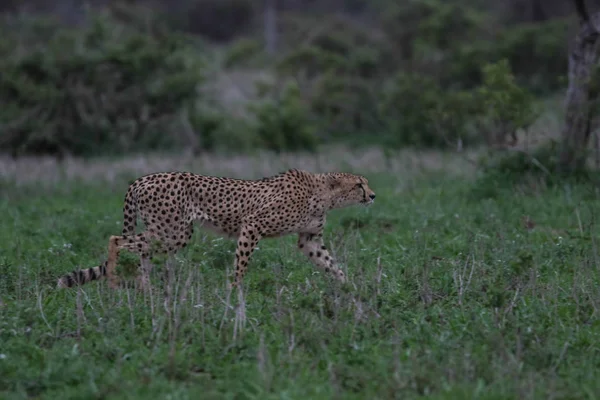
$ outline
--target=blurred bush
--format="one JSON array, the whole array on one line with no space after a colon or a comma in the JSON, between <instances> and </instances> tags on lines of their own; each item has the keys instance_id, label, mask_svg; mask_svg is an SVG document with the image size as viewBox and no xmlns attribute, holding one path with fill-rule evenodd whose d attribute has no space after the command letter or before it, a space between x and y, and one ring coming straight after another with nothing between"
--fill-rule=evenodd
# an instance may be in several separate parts
<instances>
[{"instance_id":1,"label":"blurred bush","mask_svg":"<svg viewBox=\"0 0 600 400\"><path fill-rule=\"evenodd\" d=\"M533 23L524 18L507 20L506 13L496 13L490 3L480 0L411 0L345 1L352 13L334 13L322 2L297 2L277 15L278 54L274 57L263 52L262 6L250 0L184 0L170 7L165 17L147 8L110 4L111 13L101 12L74 28L36 17L6 20L0 27L0 99L5 105L0 111L0 148L16 154L47 153L89 154L190 146L196 151L241 150L263 147L276 151L314 150L319 143L338 141L354 144L383 144L387 146L453 147L484 143L497 146L520 130L526 130L535 117L534 98L562 88L567 70L568 18L554 19ZM275 83L263 87L258 96L221 75L243 69L269 76ZM202 47L182 30L218 42L219 46ZM232 111L231 95L250 104ZM221 84L210 93L205 90L213 81ZM319 12L300 12L312 7Z\"/></svg>"},{"instance_id":2,"label":"blurred bush","mask_svg":"<svg viewBox=\"0 0 600 400\"><path fill-rule=\"evenodd\" d=\"M333 18L327 23L315 26L314 21L306 21L291 16L286 19L287 23L298 28L286 38L301 43L282 56L275 69L280 79L293 78L302 88L301 97L307 103L324 139L350 141L359 136L368 137L368 142L381 128L378 107L379 97L378 93L385 77L394 71L393 63L388 63L393 52L381 35L371 32L363 26L357 25L343 18Z\"/></svg>"},{"instance_id":3,"label":"blurred bush","mask_svg":"<svg viewBox=\"0 0 600 400\"><path fill-rule=\"evenodd\" d=\"M496 60L506 59L510 65L519 83L538 93L543 94L560 89L563 85L568 70L568 48L570 40L568 34L570 23L568 19L563 18L539 23L526 23L507 27L499 38Z\"/></svg>"},{"instance_id":4,"label":"blurred bush","mask_svg":"<svg viewBox=\"0 0 600 400\"><path fill-rule=\"evenodd\" d=\"M476 8L465 4L465 1L448 2L443 0L409 0L400 2L387 2L381 11L382 28L387 37L394 45L400 58L405 61L412 60L424 65L437 66L462 45L469 42L474 38L480 38L489 37L490 17Z\"/></svg>"},{"instance_id":5,"label":"blurred bush","mask_svg":"<svg viewBox=\"0 0 600 400\"><path fill-rule=\"evenodd\" d=\"M19 30L12 26L0 40L0 102L4 105L0 110L0 148L13 154L61 154L88 155L106 152L122 152L172 146L176 140L176 135L165 134L181 110L198 100L198 85L202 83L203 64L192 44L183 36L167 32L154 25L152 31L143 31L130 24L121 24L107 12L91 17L90 23L80 28L70 28L41 19L27 19Z\"/></svg>"},{"instance_id":6,"label":"blurred bush","mask_svg":"<svg viewBox=\"0 0 600 400\"><path fill-rule=\"evenodd\" d=\"M450 3L440 0L410 0L401 2L384 2L378 16L379 30L340 16L312 19L293 14L283 16L285 52L277 66L278 79L293 78L301 84L301 96L309 105L325 141L338 140L381 143L397 146L441 147L496 142L517 130L526 128L533 118L530 108L533 101L532 93L548 93L560 87L567 65L567 19L553 20L540 23L506 24L485 10L478 2L464 0Z\"/></svg>"},{"instance_id":7,"label":"blurred bush","mask_svg":"<svg viewBox=\"0 0 600 400\"><path fill-rule=\"evenodd\" d=\"M379 85L367 79L349 74L336 74L330 71L315 81L310 97L311 110L319 122L320 130L331 139L349 141L351 136L371 137L382 129L378 106L380 100Z\"/></svg>"},{"instance_id":8,"label":"blurred bush","mask_svg":"<svg viewBox=\"0 0 600 400\"><path fill-rule=\"evenodd\" d=\"M223 68L249 67L253 65L253 62L260 61L262 53L262 48L261 44L258 40L246 39L239 39L231 44L225 53L223 63Z\"/></svg>"},{"instance_id":9,"label":"blurred bush","mask_svg":"<svg viewBox=\"0 0 600 400\"><path fill-rule=\"evenodd\" d=\"M497 63L486 64L482 69L483 73L483 84L474 91L475 105L472 118L475 122L478 130L485 138L488 145L494 147L506 145L506 136L510 136L511 144L516 143L516 135L518 130L527 130L531 124L535 121L536 115L533 105L533 96L529 91L516 84L514 76L511 71L508 61L504 59Z\"/></svg>"},{"instance_id":10,"label":"blurred bush","mask_svg":"<svg viewBox=\"0 0 600 400\"><path fill-rule=\"evenodd\" d=\"M476 138L470 136L467 130L467 123L473 107L472 93L460 91L446 91L433 79L419 74L399 73L387 86L381 104L382 119L386 121L387 141L390 145L397 146L440 147L455 147L474 142Z\"/></svg>"},{"instance_id":11,"label":"blurred bush","mask_svg":"<svg viewBox=\"0 0 600 400\"><path fill-rule=\"evenodd\" d=\"M533 24L521 24L504 27L492 38L475 37L474 41L465 41L456 50L449 61L444 80L449 83L458 82L467 87L479 84L482 78L480 72L481 65L487 62L495 62L506 59L509 63L517 81L522 85L540 95L548 94L562 87L567 73L568 61L568 47L569 39L567 34L570 21L566 19L559 19Z\"/></svg>"},{"instance_id":12,"label":"blurred bush","mask_svg":"<svg viewBox=\"0 0 600 400\"><path fill-rule=\"evenodd\" d=\"M249 105L249 109L255 119L254 124L255 134L259 141L259 146L278 152L285 151L315 151L319 142L315 125L311 117L309 109L300 96L300 91L297 84L291 80L281 85L275 84L261 86L261 100Z\"/></svg>"}]
</instances>

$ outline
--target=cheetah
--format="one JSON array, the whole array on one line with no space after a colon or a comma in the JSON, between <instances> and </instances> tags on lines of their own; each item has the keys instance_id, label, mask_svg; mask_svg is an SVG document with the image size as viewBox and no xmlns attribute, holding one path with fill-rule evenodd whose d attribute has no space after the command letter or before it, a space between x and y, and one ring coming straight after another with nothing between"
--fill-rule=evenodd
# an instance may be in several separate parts
<instances>
[{"instance_id":1,"label":"cheetah","mask_svg":"<svg viewBox=\"0 0 600 400\"><path fill-rule=\"evenodd\" d=\"M257 180L248 180L200 175L187 172L170 172L149 174L136 179L129 187L124 198L122 235L109 237L108 257L101 265L74 271L58 278L58 288L68 288L106 277L111 288L116 288L120 282L115 270L120 250L125 249L139 255L142 266L155 253L172 254L187 246L192 236L194 222L223 236L237 239L237 248L235 254L235 278L230 287L240 286L247 269L249 260L259 241L264 238L272 238L290 234L298 234L297 247L317 268L341 282L346 282L345 274L336 264L323 242L323 231L326 219L326 213L330 210L359 204L371 206L376 196L364 176L347 173L313 173L292 168L277 175ZM145 231L135 234L138 215L144 223Z\"/></svg>"}]
</instances>

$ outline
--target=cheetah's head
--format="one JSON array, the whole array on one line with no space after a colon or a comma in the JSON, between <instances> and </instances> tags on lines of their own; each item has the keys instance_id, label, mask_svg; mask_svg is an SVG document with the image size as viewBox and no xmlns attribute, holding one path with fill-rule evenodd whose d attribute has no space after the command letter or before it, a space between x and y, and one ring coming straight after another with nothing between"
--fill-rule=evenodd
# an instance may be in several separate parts
<instances>
[{"instance_id":1,"label":"cheetah's head","mask_svg":"<svg viewBox=\"0 0 600 400\"><path fill-rule=\"evenodd\" d=\"M330 197L332 208L339 208L359 204L368 206L372 204L376 196L374 192L368 185L368 181L364 176L346 173L333 173L327 175L328 191Z\"/></svg>"}]
</instances>

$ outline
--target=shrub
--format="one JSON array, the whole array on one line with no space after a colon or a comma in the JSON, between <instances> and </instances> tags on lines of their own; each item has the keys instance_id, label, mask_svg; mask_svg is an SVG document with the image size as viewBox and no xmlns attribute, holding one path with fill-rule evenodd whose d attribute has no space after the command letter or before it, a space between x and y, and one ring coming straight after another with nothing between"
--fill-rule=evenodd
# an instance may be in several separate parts
<instances>
[{"instance_id":1,"label":"shrub","mask_svg":"<svg viewBox=\"0 0 600 400\"><path fill-rule=\"evenodd\" d=\"M240 39L232 44L231 46L225 54L223 62L223 66L226 68L230 68L240 66L247 66L253 61L258 59L262 52L262 47L259 41L248 39Z\"/></svg>"},{"instance_id":2,"label":"shrub","mask_svg":"<svg viewBox=\"0 0 600 400\"><path fill-rule=\"evenodd\" d=\"M444 85L458 84L465 88L471 88L480 84L482 79L480 66L487 63L494 63L506 58L511 66L516 79L521 85L538 94L544 94L559 89L563 84L563 79L567 72L568 52L568 24L566 20L561 19L532 24L521 24L505 27L498 32L494 38L478 38L473 41L461 41L448 59L441 78Z\"/></svg>"},{"instance_id":3,"label":"shrub","mask_svg":"<svg viewBox=\"0 0 600 400\"><path fill-rule=\"evenodd\" d=\"M480 174L475 181L469 196L472 200L478 200L497 197L502 191L513 190L517 187L534 189L540 187L550 187L563 186L569 183L586 183L591 187L598 186L600 177L596 171L586 168L567 173L560 167L559 152L559 141L552 141L529 151L489 152L478 160Z\"/></svg>"},{"instance_id":4,"label":"shrub","mask_svg":"<svg viewBox=\"0 0 600 400\"><path fill-rule=\"evenodd\" d=\"M292 81L285 84L280 88L275 85L267 88L263 94L261 101L250 105L249 109L255 118L255 131L261 146L277 152L286 151L296 151L300 150L315 151L319 142L316 132L316 127L308 107L301 98L300 91L297 84Z\"/></svg>"},{"instance_id":5,"label":"shrub","mask_svg":"<svg viewBox=\"0 0 600 400\"><path fill-rule=\"evenodd\" d=\"M390 62L393 58L393 49L384 37L373 33L363 27L343 18L328 18L327 23L316 26L307 22L300 24L306 31L301 29L288 39L290 49L279 62L277 66L279 72L289 75L311 78L321 74L333 72L347 74L365 79L376 78L387 72L391 72L396 67ZM296 19L289 23L300 23ZM299 47L298 42L302 43Z\"/></svg>"},{"instance_id":6,"label":"shrub","mask_svg":"<svg viewBox=\"0 0 600 400\"><path fill-rule=\"evenodd\" d=\"M248 151L256 147L260 144L255 133L246 118L235 117L225 111L222 106L216 105L208 106L208 104L202 104L202 107L197 107L194 111L189 113L189 122L198 140L197 154L201 151L211 152L215 151L224 152L241 152Z\"/></svg>"},{"instance_id":7,"label":"shrub","mask_svg":"<svg viewBox=\"0 0 600 400\"><path fill-rule=\"evenodd\" d=\"M390 39L399 45L403 58L411 60L419 48L438 49L444 51L455 47L484 32L481 27L486 24L486 16L473 7L441 0L410 0L399 2L390 2L388 6L383 8L382 13L383 28Z\"/></svg>"},{"instance_id":8,"label":"shrub","mask_svg":"<svg viewBox=\"0 0 600 400\"><path fill-rule=\"evenodd\" d=\"M0 65L0 102L4 105L0 111L0 149L17 155L30 153L90 155L108 151L112 152L172 145L177 137L164 134L164 129L174 121L179 112L197 99L197 85L202 82L202 60L191 51L191 44L181 35L160 33L150 34L119 24L109 14L103 13L92 18L90 23L83 28L71 29L57 24L52 34L32 40L24 49L14 46L8 54L2 54ZM18 40L18 34L14 34L9 40Z\"/></svg>"},{"instance_id":9,"label":"shrub","mask_svg":"<svg viewBox=\"0 0 600 400\"><path fill-rule=\"evenodd\" d=\"M218 146L218 140L220 135L225 128L226 124L226 120L221 112L214 110L196 110L188 116L191 127L194 131L195 135L199 137L199 145L197 150L212 151Z\"/></svg>"},{"instance_id":10,"label":"shrub","mask_svg":"<svg viewBox=\"0 0 600 400\"><path fill-rule=\"evenodd\" d=\"M387 6L382 9L381 17L383 29L389 42L394 46L395 64L402 67L407 66L422 73L426 72L433 75L443 77L453 68L452 62L455 53L459 52L466 43L470 43L475 38L487 38L491 36L484 27L488 27L492 18L473 7L460 2L451 2L440 0L409 0L400 2L389 2ZM489 39L486 43L490 45Z\"/></svg>"},{"instance_id":11,"label":"shrub","mask_svg":"<svg viewBox=\"0 0 600 400\"><path fill-rule=\"evenodd\" d=\"M479 131L484 135L488 144L495 146L503 146L508 134L515 143L517 130L528 128L534 122L536 115L533 108L533 97L531 93L516 83L507 60L503 60L497 63L491 63L483 66L483 84L475 90L474 94L476 101L477 107L475 120Z\"/></svg>"},{"instance_id":12,"label":"shrub","mask_svg":"<svg viewBox=\"0 0 600 400\"><path fill-rule=\"evenodd\" d=\"M541 94L556 90L562 86L563 78L567 75L568 63L568 48L569 40L568 31L569 21L565 19L558 19L539 23L521 24L505 29L498 39L496 60L507 59L517 80L523 85L536 92Z\"/></svg>"},{"instance_id":13,"label":"shrub","mask_svg":"<svg viewBox=\"0 0 600 400\"><path fill-rule=\"evenodd\" d=\"M378 95L377 84L351 75L338 75L333 73L323 74L315 83L310 96L311 109L317 119L322 130L333 138L347 139L349 135L358 134L364 135L367 131L376 131L381 129L378 111Z\"/></svg>"},{"instance_id":14,"label":"shrub","mask_svg":"<svg viewBox=\"0 0 600 400\"><path fill-rule=\"evenodd\" d=\"M386 124L390 144L397 146L440 147L453 146L459 141L466 144L474 139L468 135L466 123L472 106L472 98L470 92L445 91L431 78L417 74L399 73L388 85L381 102L381 115Z\"/></svg>"},{"instance_id":15,"label":"shrub","mask_svg":"<svg viewBox=\"0 0 600 400\"><path fill-rule=\"evenodd\" d=\"M532 23L506 24L499 15L485 12L472 1L446 2L438 0L410 0L399 2L391 2L382 8L381 21L388 42L396 47L394 64L402 68L406 66L438 77L444 87L468 89L481 84L480 66L485 63L496 62L504 58L508 60L519 83L540 94L555 90L562 85L562 78L567 70L567 55L569 19L564 18Z\"/></svg>"},{"instance_id":16,"label":"shrub","mask_svg":"<svg viewBox=\"0 0 600 400\"><path fill-rule=\"evenodd\" d=\"M383 38L344 18L331 18L328 24L316 27L305 33L308 37L302 46L293 49L281 59L277 66L277 72L282 79L291 76L302 83L303 97L310 105L310 109L323 135L329 138L347 140L354 136L364 135L368 131L376 131L381 129L377 108L379 88L383 78L392 70L392 65L389 61L393 58L391 48Z\"/></svg>"},{"instance_id":17,"label":"shrub","mask_svg":"<svg viewBox=\"0 0 600 400\"><path fill-rule=\"evenodd\" d=\"M554 172L558 171L558 145L556 141L551 141L546 145L542 146L530 152L518 151L508 153L493 153L483 156L479 161L481 171L489 177L502 178L506 178L507 181L516 182L525 175L530 174L540 176L551 176Z\"/></svg>"}]
</instances>

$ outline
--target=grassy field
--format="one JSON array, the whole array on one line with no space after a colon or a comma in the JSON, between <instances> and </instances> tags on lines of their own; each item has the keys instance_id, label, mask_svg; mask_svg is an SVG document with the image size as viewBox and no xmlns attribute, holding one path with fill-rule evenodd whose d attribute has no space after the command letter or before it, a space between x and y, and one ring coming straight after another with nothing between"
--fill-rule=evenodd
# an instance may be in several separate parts
<instances>
[{"instance_id":1,"label":"grassy field","mask_svg":"<svg viewBox=\"0 0 600 400\"><path fill-rule=\"evenodd\" d=\"M388 160L375 151L352 155L276 157L179 159L159 157L95 162L69 161L61 166L48 160L0 161L0 213L0 398L205 399L321 399L430 398L527 399L531 398L600 399L600 262L597 214L600 192L590 184L545 185L535 180L505 188L490 183L481 191L466 161L432 154L412 158L407 155ZM120 233L122 200L129 179L154 170L182 169L247 178L264 176L292 166L318 171L338 169L366 174L378 198L373 206L333 211L327 221L326 240L351 280L344 288L322 277L295 248L296 237L262 241L253 256L245 282L246 325L236 326L235 301L228 308L226 278L233 264L234 243L197 230L192 245L171 261L156 259L152 294L129 289L110 290L104 282L92 283L79 289L57 291L54 287L57 276L76 268L96 265L106 257L108 236Z\"/></svg>"}]
</instances>

